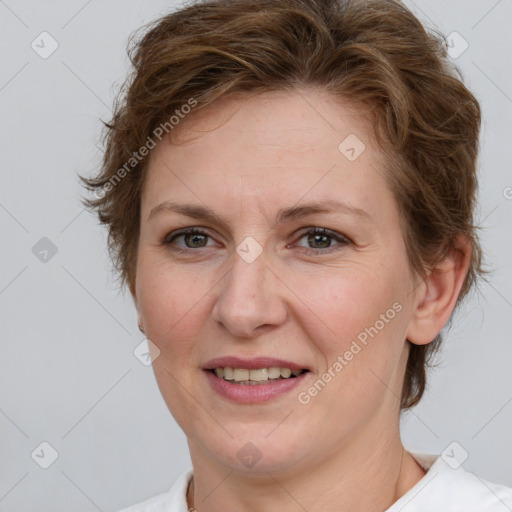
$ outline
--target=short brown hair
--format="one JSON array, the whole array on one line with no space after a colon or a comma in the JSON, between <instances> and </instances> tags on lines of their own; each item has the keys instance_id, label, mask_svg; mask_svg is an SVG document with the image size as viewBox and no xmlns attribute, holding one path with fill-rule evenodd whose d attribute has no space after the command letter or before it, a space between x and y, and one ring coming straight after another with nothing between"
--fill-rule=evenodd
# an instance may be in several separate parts
<instances>
[{"instance_id":1,"label":"short brown hair","mask_svg":"<svg viewBox=\"0 0 512 512\"><path fill-rule=\"evenodd\" d=\"M94 178L81 178L89 190L95 192L96 198L83 200L86 207L97 212L100 222L109 226L108 242L113 264L124 283L134 290L140 218L140 202L147 158L139 155L160 126L170 133L173 126L169 119L193 100L197 110L228 94L254 94L271 91L291 91L304 85L319 88L337 97L370 107L374 117L375 135L388 161L386 176L399 206L402 217L404 238L411 267L422 275L446 255L457 235L465 235L473 246L470 267L457 303L467 294L482 271L482 254L473 220L477 189L476 165L480 124L479 103L463 84L460 71L448 61L443 35L433 30L428 31L399 0L203 0L188 5L157 20L144 29L142 37L131 37L128 52L134 69L119 93L112 120L105 124L106 149L100 174ZM426 387L426 370L441 341L440 333L430 344L420 346L411 344L401 398L401 409L407 409L418 403Z\"/></svg>"}]
</instances>

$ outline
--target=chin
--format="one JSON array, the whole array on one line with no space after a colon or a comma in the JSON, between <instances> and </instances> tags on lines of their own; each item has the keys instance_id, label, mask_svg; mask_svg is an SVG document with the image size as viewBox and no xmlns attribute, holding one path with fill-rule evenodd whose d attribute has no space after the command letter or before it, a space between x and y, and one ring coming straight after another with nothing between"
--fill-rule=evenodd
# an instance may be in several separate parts
<instances>
[{"instance_id":1,"label":"chin","mask_svg":"<svg viewBox=\"0 0 512 512\"><path fill-rule=\"evenodd\" d=\"M296 451L292 458L287 450L281 450L274 447L257 445L248 441L239 449L232 452L231 447L229 455L224 452L220 454L223 458L222 463L231 470L246 475L252 475L256 476L269 473L276 473L293 470L299 463L299 456Z\"/></svg>"},{"instance_id":2,"label":"chin","mask_svg":"<svg viewBox=\"0 0 512 512\"><path fill-rule=\"evenodd\" d=\"M244 428L244 433L232 437L224 436L222 441L209 439L201 444L208 447L212 458L230 470L248 475L252 474L256 476L260 473L289 471L298 466L307 455L307 447L312 445L308 435L301 436L299 432L292 432L273 423L257 429Z\"/></svg>"}]
</instances>

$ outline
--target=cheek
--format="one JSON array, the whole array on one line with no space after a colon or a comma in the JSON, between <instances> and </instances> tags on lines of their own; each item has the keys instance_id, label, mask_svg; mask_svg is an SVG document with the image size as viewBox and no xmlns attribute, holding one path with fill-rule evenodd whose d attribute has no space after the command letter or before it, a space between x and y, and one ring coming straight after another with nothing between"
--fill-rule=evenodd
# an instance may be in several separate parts
<instances>
[{"instance_id":1,"label":"cheek","mask_svg":"<svg viewBox=\"0 0 512 512\"><path fill-rule=\"evenodd\" d=\"M193 336L193 326L197 324L197 315L201 308L201 301L208 289L208 282L198 276L196 272L188 271L183 269L173 270L168 263L162 263L161 258L156 258L149 255L141 255L138 262L137 273L137 294L139 307L144 323L147 327L147 336L158 345L161 350L168 350L171 339L173 343L173 349L179 350L181 345L185 345L186 340Z\"/></svg>"},{"instance_id":2,"label":"cheek","mask_svg":"<svg viewBox=\"0 0 512 512\"><path fill-rule=\"evenodd\" d=\"M311 315L316 316L321 319L330 335L325 338L332 340L329 344L330 352L334 350L338 351L346 349L346 345L363 333L360 338L364 340L364 334L377 323L377 328L384 336L385 332L391 333L390 325L397 323L398 316L397 312L398 306L392 307L403 295L400 291L399 281L389 269L383 268L377 273L373 268L363 269L348 268L327 274L322 278L311 279L299 278L303 281L300 286L304 298L311 309ZM385 319L380 319L383 314Z\"/></svg>"},{"instance_id":3,"label":"cheek","mask_svg":"<svg viewBox=\"0 0 512 512\"><path fill-rule=\"evenodd\" d=\"M342 272L331 272L328 278L312 280L305 279L302 288L303 294L311 308L310 317L302 325L319 325L322 333L310 331L309 336L326 365L321 369L317 378L329 379L328 390L318 402L334 413L334 409L342 412L348 407L362 416L374 409L388 391L388 387L395 388L395 376L404 345L403 335L406 318L401 292L406 279L398 280L393 269L381 267L378 272L352 268Z\"/></svg>"}]
</instances>

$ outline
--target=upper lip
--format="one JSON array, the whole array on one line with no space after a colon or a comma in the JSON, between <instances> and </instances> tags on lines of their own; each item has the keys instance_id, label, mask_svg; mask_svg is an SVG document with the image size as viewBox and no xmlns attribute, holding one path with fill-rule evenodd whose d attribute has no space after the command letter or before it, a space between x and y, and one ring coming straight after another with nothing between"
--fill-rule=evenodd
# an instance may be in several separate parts
<instances>
[{"instance_id":1,"label":"upper lip","mask_svg":"<svg viewBox=\"0 0 512 512\"><path fill-rule=\"evenodd\" d=\"M216 368L224 368L226 367L244 369L257 369L275 367L289 368L291 370L305 370L309 369L303 365L282 359L267 357L245 358L233 356L226 356L212 359L205 363L201 368L205 370L212 370Z\"/></svg>"}]
</instances>

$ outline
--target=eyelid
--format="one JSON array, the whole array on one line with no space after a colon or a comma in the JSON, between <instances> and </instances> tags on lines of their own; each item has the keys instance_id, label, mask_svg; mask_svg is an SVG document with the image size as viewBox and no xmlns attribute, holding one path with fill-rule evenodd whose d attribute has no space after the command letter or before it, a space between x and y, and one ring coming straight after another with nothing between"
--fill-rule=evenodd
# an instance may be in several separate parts
<instances>
[{"instance_id":1,"label":"eyelid","mask_svg":"<svg viewBox=\"0 0 512 512\"><path fill-rule=\"evenodd\" d=\"M324 227L316 226L310 226L301 229L299 233L295 238L295 242L286 246L287 248L295 246L301 252L305 254L326 255L339 250L348 245L353 243L351 239L345 235ZM205 249L212 246L208 245L196 248L189 248L174 244L174 239L191 234L196 234L207 237L208 239L215 240L213 236L211 236L206 228L193 226L182 228L167 234L163 239L162 244L167 246L176 252L197 252L197 249ZM311 234L314 235L324 235L336 241L336 245L318 249L295 245L298 241Z\"/></svg>"},{"instance_id":2,"label":"eyelid","mask_svg":"<svg viewBox=\"0 0 512 512\"><path fill-rule=\"evenodd\" d=\"M321 254L329 254L332 252L337 251L350 244L353 244L352 240L345 235L342 234L324 227L310 226L300 233L296 238L292 245L295 245L296 243L307 235L311 234L315 235L318 234L327 236L335 240L338 243L323 249L318 249L301 246L297 246L302 253L318 255Z\"/></svg>"},{"instance_id":3,"label":"eyelid","mask_svg":"<svg viewBox=\"0 0 512 512\"><path fill-rule=\"evenodd\" d=\"M193 251L196 249L180 246L175 244L174 241L177 238L191 234L196 234L204 236L211 240L215 240L213 236L210 235L207 229L200 227L191 226L179 229L166 234L162 241L162 245L171 247L175 252L182 252ZM211 247L207 245L201 248Z\"/></svg>"},{"instance_id":4,"label":"eyelid","mask_svg":"<svg viewBox=\"0 0 512 512\"><path fill-rule=\"evenodd\" d=\"M310 226L302 229L298 231L300 234L299 239L303 237L304 235L312 233L315 234L323 234L333 238L339 241L343 241L345 242L352 243L352 240L347 236L343 234L325 227L315 226Z\"/></svg>"}]
</instances>

